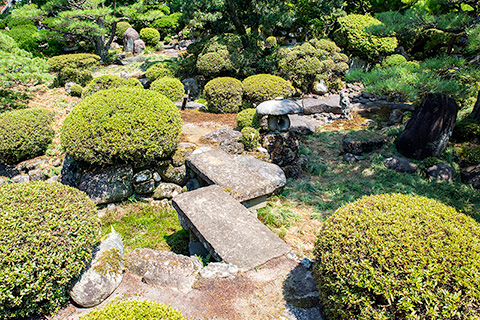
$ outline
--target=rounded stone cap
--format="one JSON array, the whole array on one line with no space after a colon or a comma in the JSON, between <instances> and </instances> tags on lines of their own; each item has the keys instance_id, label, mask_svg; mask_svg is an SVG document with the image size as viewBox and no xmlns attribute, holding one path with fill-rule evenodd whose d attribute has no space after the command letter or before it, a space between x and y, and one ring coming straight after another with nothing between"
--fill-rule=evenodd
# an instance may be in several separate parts
<instances>
[{"instance_id":1,"label":"rounded stone cap","mask_svg":"<svg viewBox=\"0 0 480 320\"><path fill-rule=\"evenodd\" d=\"M286 99L279 97L274 100L270 100L260 103L256 108L256 113L260 115L281 115L292 114L303 113L303 108L294 101Z\"/></svg>"}]
</instances>

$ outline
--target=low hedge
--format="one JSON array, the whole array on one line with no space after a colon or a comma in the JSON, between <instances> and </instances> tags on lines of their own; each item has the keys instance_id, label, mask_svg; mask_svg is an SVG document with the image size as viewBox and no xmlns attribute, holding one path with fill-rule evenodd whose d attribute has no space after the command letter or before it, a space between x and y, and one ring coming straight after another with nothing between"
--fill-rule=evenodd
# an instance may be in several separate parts
<instances>
[{"instance_id":1,"label":"low hedge","mask_svg":"<svg viewBox=\"0 0 480 320\"><path fill-rule=\"evenodd\" d=\"M58 72L65 68L80 69L88 69L98 65L100 61L100 56L93 54L82 53L77 54L69 54L56 56L48 59L49 69L50 72Z\"/></svg>"},{"instance_id":2,"label":"low hedge","mask_svg":"<svg viewBox=\"0 0 480 320\"><path fill-rule=\"evenodd\" d=\"M164 77L156 80L152 83L150 89L164 95L174 102L182 100L185 93L184 87L182 83L179 79L168 77Z\"/></svg>"},{"instance_id":3,"label":"low hedge","mask_svg":"<svg viewBox=\"0 0 480 320\"><path fill-rule=\"evenodd\" d=\"M204 88L204 95L208 103L207 108L210 112L219 113L235 113L239 111L241 107L243 90L242 83L237 79L229 77L220 77L212 80L207 83Z\"/></svg>"},{"instance_id":4,"label":"low hedge","mask_svg":"<svg viewBox=\"0 0 480 320\"><path fill-rule=\"evenodd\" d=\"M244 93L245 101L250 105L254 103L260 103L264 101L271 100L280 97L288 98L292 96L295 92L295 90L291 84L287 81L280 77L268 74L259 74L248 77L243 80L242 84L244 89Z\"/></svg>"},{"instance_id":5,"label":"low hedge","mask_svg":"<svg viewBox=\"0 0 480 320\"><path fill-rule=\"evenodd\" d=\"M164 65L164 64L160 63L156 63L148 68L145 75L148 80L152 83L157 79L169 76L173 76L173 72Z\"/></svg>"},{"instance_id":6,"label":"low hedge","mask_svg":"<svg viewBox=\"0 0 480 320\"><path fill-rule=\"evenodd\" d=\"M240 130L246 127L252 127L258 129L260 126L260 120L257 114L256 113L256 109L254 108L248 108L238 113L236 121L237 122L237 126Z\"/></svg>"},{"instance_id":7,"label":"low hedge","mask_svg":"<svg viewBox=\"0 0 480 320\"><path fill-rule=\"evenodd\" d=\"M146 28L141 29L139 34L141 39L144 41L147 46L151 46L154 47L159 43L160 39L160 35L159 31L153 28L148 27Z\"/></svg>"},{"instance_id":8,"label":"low hedge","mask_svg":"<svg viewBox=\"0 0 480 320\"><path fill-rule=\"evenodd\" d=\"M83 86L87 85L93 78L92 74L89 70L66 67L58 72L54 80L54 86L60 87L64 86L68 82L75 82Z\"/></svg>"},{"instance_id":9,"label":"low hedge","mask_svg":"<svg viewBox=\"0 0 480 320\"><path fill-rule=\"evenodd\" d=\"M116 75L104 75L93 79L82 92L82 98L89 96L101 90L116 88L124 86L131 87L138 87L143 88L143 87L139 80L134 78L126 79Z\"/></svg>"},{"instance_id":10,"label":"low hedge","mask_svg":"<svg viewBox=\"0 0 480 320\"><path fill-rule=\"evenodd\" d=\"M51 142L54 135L54 131L51 126L54 116L53 112L43 109L22 109L1 113L0 116L0 151L0 158L7 163L12 164L38 156L43 155L48 146Z\"/></svg>"},{"instance_id":11,"label":"low hedge","mask_svg":"<svg viewBox=\"0 0 480 320\"><path fill-rule=\"evenodd\" d=\"M480 224L471 218L434 200L422 197L398 194L384 194L368 196L339 208L323 225L318 236L314 252L316 259L314 269L322 304L329 319L480 319Z\"/></svg>"},{"instance_id":12,"label":"low hedge","mask_svg":"<svg viewBox=\"0 0 480 320\"><path fill-rule=\"evenodd\" d=\"M0 231L0 319L28 317L37 314L51 315L60 309L69 299L68 291L72 282L89 262L92 250L97 241L100 228L94 203L81 191L58 183L35 182L20 184L6 184L0 187L0 219L2 223Z\"/></svg>"},{"instance_id":13,"label":"low hedge","mask_svg":"<svg viewBox=\"0 0 480 320\"><path fill-rule=\"evenodd\" d=\"M132 301L114 302L100 309L95 309L89 312L87 315L80 317L80 320L122 320L126 319L131 320L188 320L183 317L181 312L168 306L151 301L138 301L134 300Z\"/></svg>"},{"instance_id":14,"label":"low hedge","mask_svg":"<svg viewBox=\"0 0 480 320\"><path fill-rule=\"evenodd\" d=\"M82 100L65 119L61 131L61 142L67 153L77 159L86 161L90 163L104 163L111 164L125 162L136 164L143 164L167 157L175 151L182 128L182 122L178 108L166 97L154 91L140 88L121 87L112 89L100 91Z\"/></svg>"}]
</instances>

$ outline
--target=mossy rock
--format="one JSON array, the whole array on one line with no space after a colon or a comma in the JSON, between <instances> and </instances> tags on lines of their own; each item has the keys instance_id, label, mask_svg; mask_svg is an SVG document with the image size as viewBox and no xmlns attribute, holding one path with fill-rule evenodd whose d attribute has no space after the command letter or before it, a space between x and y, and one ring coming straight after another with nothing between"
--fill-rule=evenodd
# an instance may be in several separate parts
<instances>
[{"instance_id":1,"label":"mossy rock","mask_svg":"<svg viewBox=\"0 0 480 320\"><path fill-rule=\"evenodd\" d=\"M434 200L423 197L398 194L384 194L364 197L339 209L325 221L318 235L314 253L316 260L313 271L318 284L321 301L328 319L480 319L480 287L480 225L474 219Z\"/></svg>"},{"instance_id":2,"label":"mossy rock","mask_svg":"<svg viewBox=\"0 0 480 320\"><path fill-rule=\"evenodd\" d=\"M229 77L219 77L221 78L216 78L210 81L205 85L204 92L205 98L208 103L207 109L211 112L218 113L235 113L239 111L242 105L243 86L239 80Z\"/></svg>"},{"instance_id":3,"label":"mossy rock","mask_svg":"<svg viewBox=\"0 0 480 320\"><path fill-rule=\"evenodd\" d=\"M122 87L100 91L82 100L72 111L64 121L61 131L61 142L66 151L77 160L82 160L92 163L100 163L111 164L128 162L134 164L144 164L168 157L175 151L182 128L182 122L178 108L166 97L154 91L139 88Z\"/></svg>"},{"instance_id":4,"label":"mossy rock","mask_svg":"<svg viewBox=\"0 0 480 320\"><path fill-rule=\"evenodd\" d=\"M139 80L134 78L126 79L116 75L104 75L93 79L82 92L82 98L85 98L101 90L105 90L124 86L131 87L136 87L143 88L143 87Z\"/></svg>"},{"instance_id":5,"label":"mossy rock","mask_svg":"<svg viewBox=\"0 0 480 320\"><path fill-rule=\"evenodd\" d=\"M126 319L133 320L186 320L180 311L171 308L165 305L150 301L141 301L133 300L131 301L118 301L107 305L102 308L92 310L87 314L79 318L81 320L122 320Z\"/></svg>"},{"instance_id":6,"label":"mossy rock","mask_svg":"<svg viewBox=\"0 0 480 320\"><path fill-rule=\"evenodd\" d=\"M0 139L0 158L7 163L12 164L39 156L44 154L54 135L54 131L51 126L54 118L54 113L44 109L25 109L6 112L0 114L0 135L3 139Z\"/></svg>"},{"instance_id":7,"label":"mossy rock","mask_svg":"<svg viewBox=\"0 0 480 320\"><path fill-rule=\"evenodd\" d=\"M254 108L247 108L249 109L242 110L237 116L236 123L237 121L237 126L240 130L246 127L250 127L258 129L260 126L260 120L257 114L256 113L256 109Z\"/></svg>"},{"instance_id":8,"label":"mossy rock","mask_svg":"<svg viewBox=\"0 0 480 320\"><path fill-rule=\"evenodd\" d=\"M156 63L148 68L145 75L148 81L152 83L158 78L169 77L173 76L173 72L162 63Z\"/></svg>"},{"instance_id":9,"label":"mossy rock","mask_svg":"<svg viewBox=\"0 0 480 320\"><path fill-rule=\"evenodd\" d=\"M242 82L244 90L244 96L249 105L255 103L260 103L268 100L272 100L278 97L282 97L287 98L291 97L295 92L295 90L291 84L287 81L280 77L268 74L259 74L245 78Z\"/></svg>"},{"instance_id":10,"label":"mossy rock","mask_svg":"<svg viewBox=\"0 0 480 320\"><path fill-rule=\"evenodd\" d=\"M185 93L184 87L182 83L179 79L168 77L162 77L164 78L159 78L152 83L150 89L164 95L174 102L179 101L184 97Z\"/></svg>"},{"instance_id":11,"label":"mossy rock","mask_svg":"<svg viewBox=\"0 0 480 320\"><path fill-rule=\"evenodd\" d=\"M2 224L0 231L0 308L0 318L4 319L29 317L38 314L52 315L69 301L68 291L72 282L90 261L93 248L97 242L100 229L95 205L84 193L74 188L57 183L35 182L20 184L6 184L0 187L0 217Z\"/></svg>"}]
</instances>

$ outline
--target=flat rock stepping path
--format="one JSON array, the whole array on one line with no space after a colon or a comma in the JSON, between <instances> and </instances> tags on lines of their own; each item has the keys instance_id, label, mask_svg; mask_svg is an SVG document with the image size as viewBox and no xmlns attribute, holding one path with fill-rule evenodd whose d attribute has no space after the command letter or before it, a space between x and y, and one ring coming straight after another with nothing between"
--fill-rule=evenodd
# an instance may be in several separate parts
<instances>
[{"instance_id":1,"label":"flat rock stepping path","mask_svg":"<svg viewBox=\"0 0 480 320\"><path fill-rule=\"evenodd\" d=\"M258 220L255 215L217 185L213 185L178 195L173 198L173 205L177 212L182 227L191 231L212 255L217 260L238 266L240 270L248 270L263 264L271 259L284 255L290 251L290 247Z\"/></svg>"}]
</instances>

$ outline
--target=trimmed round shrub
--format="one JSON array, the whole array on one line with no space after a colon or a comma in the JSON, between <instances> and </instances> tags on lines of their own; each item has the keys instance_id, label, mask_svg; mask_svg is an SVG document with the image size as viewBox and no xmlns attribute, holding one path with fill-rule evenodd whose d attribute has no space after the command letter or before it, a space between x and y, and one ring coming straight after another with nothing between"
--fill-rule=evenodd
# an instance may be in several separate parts
<instances>
[{"instance_id":1,"label":"trimmed round shrub","mask_svg":"<svg viewBox=\"0 0 480 320\"><path fill-rule=\"evenodd\" d=\"M278 97L282 97L287 98L293 96L295 90L291 84L287 81L280 77L268 74L259 74L248 77L243 80L242 85L243 84L245 100L251 103L259 103L265 101L274 99Z\"/></svg>"},{"instance_id":2,"label":"trimmed round shrub","mask_svg":"<svg viewBox=\"0 0 480 320\"><path fill-rule=\"evenodd\" d=\"M35 314L53 314L69 300L68 291L71 284L80 274L91 258L92 249L97 242L100 228L96 213L96 206L84 193L74 188L57 183L35 182L20 184L6 184L0 187L0 217L2 224L0 231L0 319L28 317Z\"/></svg>"},{"instance_id":3,"label":"trimmed round shrub","mask_svg":"<svg viewBox=\"0 0 480 320\"><path fill-rule=\"evenodd\" d=\"M395 54L388 57L383 61L382 66L385 67L389 67L393 66L402 65L406 63L407 61L407 59L403 56L399 54Z\"/></svg>"},{"instance_id":4,"label":"trimmed round shrub","mask_svg":"<svg viewBox=\"0 0 480 320\"><path fill-rule=\"evenodd\" d=\"M43 155L48 146L51 142L54 135L54 131L51 126L54 116L53 112L43 109L23 109L6 112L0 114L0 150L0 159L4 160L7 164L12 164L38 156Z\"/></svg>"},{"instance_id":5,"label":"trimmed round shrub","mask_svg":"<svg viewBox=\"0 0 480 320\"><path fill-rule=\"evenodd\" d=\"M209 52L199 57L196 65L198 70L200 74L208 76L214 75L219 73L225 68L226 62L225 54L222 52Z\"/></svg>"},{"instance_id":6,"label":"trimmed round shrub","mask_svg":"<svg viewBox=\"0 0 480 320\"><path fill-rule=\"evenodd\" d=\"M260 137L259 132L257 129L250 127L246 127L241 130L242 136L243 137L240 137L239 141L243 143L246 150L252 150L256 147L257 147L259 143L258 141Z\"/></svg>"},{"instance_id":7,"label":"trimmed round shrub","mask_svg":"<svg viewBox=\"0 0 480 320\"><path fill-rule=\"evenodd\" d=\"M163 64L162 63L158 63L149 67L146 72L146 77L152 84L156 79L166 77L173 76L173 72L169 69Z\"/></svg>"},{"instance_id":8,"label":"trimmed round shrub","mask_svg":"<svg viewBox=\"0 0 480 320\"><path fill-rule=\"evenodd\" d=\"M119 40L123 41L123 37L126 30L132 27L131 24L125 21L121 21L117 23L116 32L116 36Z\"/></svg>"},{"instance_id":9,"label":"trimmed round shrub","mask_svg":"<svg viewBox=\"0 0 480 320\"><path fill-rule=\"evenodd\" d=\"M181 312L168 306L151 301L140 301L134 300L132 301L127 301L111 303L100 309L95 309L80 318L80 320L122 320L126 319L133 320L188 320L183 317Z\"/></svg>"},{"instance_id":10,"label":"trimmed round shrub","mask_svg":"<svg viewBox=\"0 0 480 320\"><path fill-rule=\"evenodd\" d=\"M78 54L69 54L56 56L48 59L49 69L50 72L58 72L65 68L80 69L86 69L91 68L98 65L100 60L99 56L94 54L80 53Z\"/></svg>"},{"instance_id":11,"label":"trimmed round shrub","mask_svg":"<svg viewBox=\"0 0 480 320\"><path fill-rule=\"evenodd\" d=\"M101 90L116 88L124 86L131 87L139 87L143 88L143 87L139 80L134 78L126 79L116 75L103 75L92 80L83 91L82 96L84 98L93 94Z\"/></svg>"},{"instance_id":12,"label":"trimmed round shrub","mask_svg":"<svg viewBox=\"0 0 480 320\"><path fill-rule=\"evenodd\" d=\"M238 113L236 121L237 122L237 126L240 130L246 127L252 127L258 129L260 126L260 121L255 108L249 108L244 110L243 110L239 113Z\"/></svg>"},{"instance_id":13,"label":"trimmed round shrub","mask_svg":"<svg viewBox=\"0 0 480 320\"><path fill-rule=\"evenodd\" d=\"M76 97L81 97L82 95L83 89L81 85L75 84L70 89L70 95Z\"/></svg>"},{"instance_id":14,"label":"trimmed round shrub","mask_svg":"<svg viewBox=\"0 0 480 320\"><path fill-rule=\"evenodd\" d=\"M265 40L265 44L269 47L273 47L277 46L277 40L275 36L270 36Z\"/></svg>"},{"instance_id":15,"label":"trimmed round shrub","mask_svg":"<svg viewBox=\"0 0 480 320\"><path fill-rule=\"evenodd\" d=\"M229 77L220 77L212 80L207 83L204 88L204 95L208 103L207 108L210 112L219 113L235 113L239 111L242 104L242 98L243 90L242 83L237 79Z\"/></svg>"},{"instance_id":16,"label":"trimmed round shrub","mask_svg":"<svg viewBox=\"0 0 480 320\"><path fill-rule=\"evenodd\" d=\"M77 159L86 161L90 163L103 163L112 164L122 162L127 162L135 164L144 164L170 156L176 149L182 128L182 122L178 108L166 97L154 91L140 88L122 87L100 91L82 100L65 119L61 131L61 142L67 153Z\"/></svg>"},{"instance_id":17,"label":"trimmed round shrub","mask_svg":"<svg viewBox=\"0 0 480 320\"><path fill-rule=\"evenodd\" d=\"M160 39L160 34L157 29L147 27L140 30L140 36L147 46L151 46L154 47L159 43Z\"/></svg>"},{"instance_id":18,"label":"trimmed round shrub","mask_svg":"<svg viewBox=\"0 0 480 320\"><path fill-rule=\"evenodd\" d=\"M318 284L321 300L328 319L479 319L480 315L480 226L474 219L434 200L423 197L398 194L385 194L364 197L337 210L323 225L318 236L314 253L317 259L313 269Z\"/></svg>"},{"instance_id":19,"label":"trimmed round shrub","mask_svg":"<svg viewBox=\"0 0 480 320\"><path fill-rule=\"evenodd\" d=\"M150 90L155 91L164 95L174 102L181 100L185 94L184 86L180 80L175 78L168 77L164 77L156 80L151 84Z\"/></svg>"}]
</instances>

